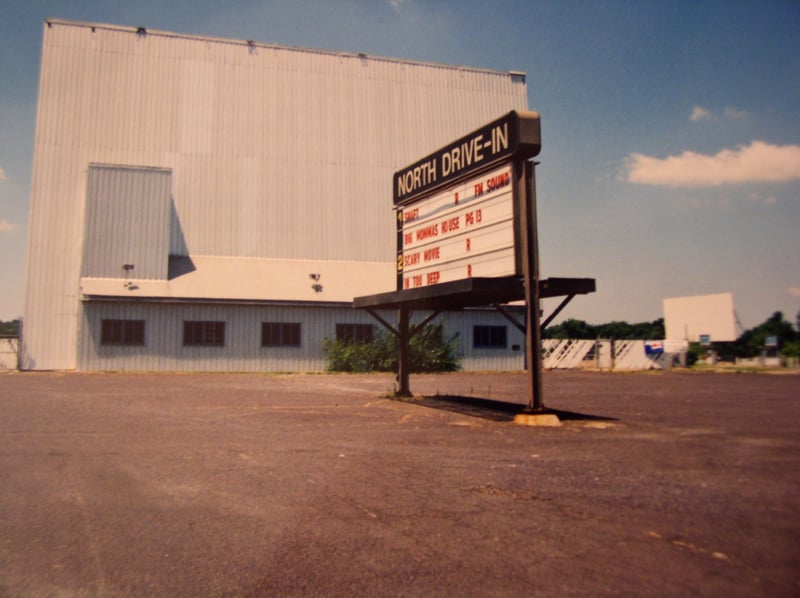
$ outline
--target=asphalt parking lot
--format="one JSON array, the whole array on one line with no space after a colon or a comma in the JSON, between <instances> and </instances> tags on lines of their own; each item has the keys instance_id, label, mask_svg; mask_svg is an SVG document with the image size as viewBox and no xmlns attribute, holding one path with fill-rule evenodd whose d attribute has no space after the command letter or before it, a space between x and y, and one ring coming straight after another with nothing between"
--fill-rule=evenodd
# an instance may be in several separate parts
<instances>
[{"instance_id":1,"label":"asphalt parking lot","mask_svg":"<svg viewBox=\"0 0 800 598\"><path fill-rule=\"evenodd\" d=\"M537 595L798 596L800 589L800 375L715 374L674 372L643 374L547 372L544 379L545 403L560 413L564 425L553 429L512 424L513 412L481 401L525 402L525 377L520 374L459 374L411 376L412 401L390 400L394 379L386 375L295 375L7 373L0 375L0 596L520 596Z\"/></svg>"}]
</instances>

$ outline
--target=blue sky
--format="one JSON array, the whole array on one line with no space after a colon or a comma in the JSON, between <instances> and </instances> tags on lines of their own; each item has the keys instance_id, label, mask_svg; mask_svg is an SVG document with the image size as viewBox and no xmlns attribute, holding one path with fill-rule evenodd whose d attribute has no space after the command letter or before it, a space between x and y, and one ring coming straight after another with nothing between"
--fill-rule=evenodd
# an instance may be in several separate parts
<instances>
[{"instance_id":1,"label":"blue sky","mask_svg":"<svg viewBox=\"0 0 800 598\"><path fill-rule=\"evenodd\" d=\"M598 323L614 320L643 321L662 317L662 298L731 292L743 327L753 327L779 309L793 323L800 307L800 5L796 0L646 1L525 0L504 2L397 0L229 0L225 2L124 0L9 1L0 12L0 317L9 320L23 313L25 250L42 26L46 17L108 23L435 62L527 72L529 107L542 113L543 145L537 176L541 270L544 276L588 276L597 278L598 293L576 299L563 315ZM387 218L391 216L392 197L387 197Z\"/></svg>"}]
</instances>

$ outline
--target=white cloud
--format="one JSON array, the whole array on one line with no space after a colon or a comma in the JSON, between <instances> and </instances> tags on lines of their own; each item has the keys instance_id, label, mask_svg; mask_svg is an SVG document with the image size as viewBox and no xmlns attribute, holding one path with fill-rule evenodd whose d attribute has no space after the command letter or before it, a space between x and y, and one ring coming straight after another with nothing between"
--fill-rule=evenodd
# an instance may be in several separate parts
<instances>
[{"instance_id":1,"label":"white cloud","mask_svg":"<svg viewBox=\"0 0 800 598\"><path fill-rule=\"evenodd\" d=\"M720 118L739 120L746 118L748 114L746 111L730 106L725 107L720 114L718 114L702 106L698 105L694 106L688 120L693 122L697 122L709 120L716 120Z\"/></svg>"},{"instance_id":2,"label":"white cloud","mask_svg":"<svg viewBox=\"0 0 800 598\"><path fill-rule=\"evenodd\" d=\"M399 13L402 6L408 2L408 0L388 0L389 5L397 12Z\"/></svg>"},{"instance_id":3,"label":"white cloud","mask_svg":"<svg viewBox=\"0 0 800 598\"><path fill-rule=\"evenodd\" d=\"M5 233L14 231L17 227L17 225L9 221L4 219L0 219L0 233Z\"/></svg>"},{"instance_id":4,"label":"white cloud","mask_svg":"<svg viewBox=\"0 0 800 598\"><path fill-rule=\"evenodd\" d=\"M788 290L789 294L796 298L800 299L800 287L790 287Z\"/></svg>"},{"instance_id":5,"label":"white cloud","mask_svg":"<svg viewBox=\"0 0 800 598\"><path fill-rule=\"evenodd\" d=\"M774 205L778 203L778 199L772 195L766 195L759 193L749 193L748 198L754 203L764 205Z\"/></svg>"},{"instance_id":6,"label":"white cloud","mask_svg":"<svg viewBox=\"0 0 800 598\"><path fill-rule=\"evenodd\" d=\"M732 119L742 119L748 116L747 112L734 107L729 106L724 108L723 115L724 117Z\"/></svg>"},{"instance_id":7,"label":"white cloud","mask_svg":"<svg viewBox=\"0 0 800 598\"><path fill-rule=\"evenodd\" d=\"M698 105L694 107L689 118L693 122L698 122L704 120L712 119L713 117L712 113L708 110L703 107Z\"/></svg>"},{"instance_id":8,"label":"white cloud","mask_svg":"<svg viewBox=\"0 0 800 598\"><path fill-rule=\"evenodd\" d=\"M687 151L675 156L670 156L662 159L637 153L630 154L625 161L627 172L625 180L631 183L671 187L710 187L751 183L776 183L800 180L800 146L796 145L778 146L756 140L745 146L740 146L735 149L725 149L714 155L708 155Z\"/></svg>"}]
</instances>

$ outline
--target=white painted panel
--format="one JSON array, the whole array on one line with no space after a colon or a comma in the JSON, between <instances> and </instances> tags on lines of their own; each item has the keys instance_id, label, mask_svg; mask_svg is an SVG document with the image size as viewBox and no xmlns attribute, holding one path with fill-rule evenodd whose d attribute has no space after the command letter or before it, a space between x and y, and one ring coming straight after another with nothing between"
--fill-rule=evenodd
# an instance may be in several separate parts
<instances>
[{"instance_id":1,"label":"white painted panel","mask_svg":"<svg viewBox=\"0 0 800 598\"><path fill-rule=\"evenodd\" d=\"M589 352L595 347L596 341L592 340L564 339L543 339L542 343L543 351L543 368L548 369L578 369Z\"/></svg>"},{"instance_id":2,"label":"white painted panel","mask_svg":"<svg viewBox=\"0 0 800 598\"><path fill-rule=\"evenodd\" d=\"M726 342L735 341L737 337L736 330L733 296L730 292L717 294L663 299L663 305L665 324L665 331L667 339L681 339L693 342L700 342L702 334L708 336L710 342Z\"/></svg>"}]
</instances>

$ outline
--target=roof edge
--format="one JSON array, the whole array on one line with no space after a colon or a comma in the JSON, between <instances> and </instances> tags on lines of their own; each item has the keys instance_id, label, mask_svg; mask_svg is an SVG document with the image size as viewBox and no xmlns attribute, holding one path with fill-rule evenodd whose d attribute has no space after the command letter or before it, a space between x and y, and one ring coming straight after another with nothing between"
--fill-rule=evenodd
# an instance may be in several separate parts
<instances>
[{"instance_id":1,"label":"roof edge","mask_svg":"<svg viewBox=\"0 0 800 598\"><path fill-rule=\"evenodd\" d=\"M73 20L57 18L45 18L44 22L47 27L57 25L124 32L128 32L137 35L150 35L224 44L305 53L309 53L364 60L373 60L381 62L397 63L489 74L514 78L521 77L524 83L526 72L515 70L504 71L495 69L439 63L385 56L371 55L361 52L347 52L268 43L234 38L225 38L195 34L190 34L147 28L143 26L128 26L105 23Z\"/></svg>"},{"instance_id":2,"label":"roof edge","mask_svg":"<svg viewBox=\"0 0 800 598\"><path fill-rule=\"evenodd\" d=\"M82 303L108 302L117 303L177 304L235 305L250 306L297 307L309 307L318 308L322 307L335 308L352 308L352 302L342 301L307 301L299 300L239 299L204 297L200 298L182 297L171 297L154 295L150 296L139 296L135 297L114 295L96 294L82 294L80 299Z\"/></svg>"}]
</instances>

